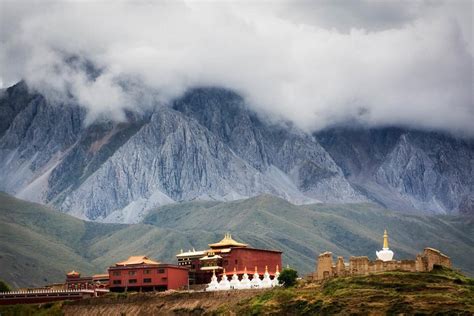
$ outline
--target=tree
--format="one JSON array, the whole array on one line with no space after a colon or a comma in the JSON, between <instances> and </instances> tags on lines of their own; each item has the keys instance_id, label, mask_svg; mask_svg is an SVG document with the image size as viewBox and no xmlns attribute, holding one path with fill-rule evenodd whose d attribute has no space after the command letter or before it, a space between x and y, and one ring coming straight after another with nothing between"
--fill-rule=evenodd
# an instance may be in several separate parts
<instances>
[{"instance_id":1,"label":"tree","mask_svg":"<svg viewBox=\"0 0 474 316\"><path fill-rule=\"evenodd\" d=\"M7 283L3 282L5 281L0 280L0 292L7 292L11 290Z\"/></svg>"},{"instance_id":2,"label":"tree","mask_svg":"<svg viewBox=\"0 0 474 316\"><path fill-rule=\"evenodd\" d=\"M281 284L283 284L283 286L288 287L294 286L296 284L296 280L298 276L298 274L296 270L290 268L286 268L282 270L278 279Z\"/></svg>"}]
</instances>

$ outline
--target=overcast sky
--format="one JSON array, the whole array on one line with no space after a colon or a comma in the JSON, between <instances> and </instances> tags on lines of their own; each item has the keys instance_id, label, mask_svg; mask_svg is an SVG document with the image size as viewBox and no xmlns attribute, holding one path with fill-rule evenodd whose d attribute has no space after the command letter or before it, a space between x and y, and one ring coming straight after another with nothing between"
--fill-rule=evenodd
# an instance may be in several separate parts
<instances>
[{"instance_id":1,"label":"overcast sky","mask_svg":"<svg viewBox=\"0 0 474 316\"><path fill-rule=\"evenodd\" d=\"M42 1L0 0L0 86L6 87L22 79L55 102L69 96L89 110L89 122L101 114L118 120L123 119L123 109L142 109L157 103L166 103L194 86L219 86L232 89L240 93L254 110L273 120L289 120L308 132L339 124L353 122L369 126L394 125L445 131L474 136L473 69L473 1L422 1L325 0L299 1L205 1ZM82 65L88 60L101 70L99 77L91 76Z\"/></svg>"}]
</instances>

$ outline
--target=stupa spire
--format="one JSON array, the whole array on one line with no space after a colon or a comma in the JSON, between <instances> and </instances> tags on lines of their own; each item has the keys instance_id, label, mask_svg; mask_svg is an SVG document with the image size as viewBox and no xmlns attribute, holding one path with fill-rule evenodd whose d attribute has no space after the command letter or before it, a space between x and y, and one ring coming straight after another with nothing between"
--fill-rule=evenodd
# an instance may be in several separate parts
<instances>
[{"instance_id":1,"label":"stupa spire","mask_svg":"<svg viewBox=\"0 0 474 316\"><path fill-rule=\"evenodd\" d=\"M388 249L389 248L388 241L388 234L386 229L384 230L383 241L383 247L384 249Z\"/></svg>"}]
</instances>

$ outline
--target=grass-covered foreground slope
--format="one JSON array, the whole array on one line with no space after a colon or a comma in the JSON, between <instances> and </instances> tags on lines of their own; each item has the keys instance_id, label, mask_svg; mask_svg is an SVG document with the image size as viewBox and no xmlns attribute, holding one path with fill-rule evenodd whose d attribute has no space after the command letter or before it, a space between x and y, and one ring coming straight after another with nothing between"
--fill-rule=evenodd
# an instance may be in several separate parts
<instances>
[{"instance_id":1,"label":"grass-covered foreground slope","mask_svg":"<svg viewBox=\"0 0 474 316\"><path fill-rule=\"evenodd\" d=\"M147 255L164 262L175 262L175 255L182 249L206 249L208 243L220 240L224 232L231 232L236 239L250 244L251 246L283 250L285 263L297 268L301 275L313 271L317 254L328 249L336 255L369 255L372 259L381 245L381 237L384 227L388 229L392 248L397 258L412 258L426 246L437 248L452 257L454 266L474 275L474 225L471 218L407 215L390 211L368 204L329 205L325 204L298 206L268 195L245 200L229 202L192 202L165 206L151 211L142 224L127 225L95 223L83 221L41 205L20 200L0 193L0 277L13 287L35 286L64 281L65 272L74 269L86 274L105 272L107 267L132 255Z\"/></svg>"},{"instance_id":2,"label":"grass-covered foreground slope","mask_svg":"<svg viewBox=\"0 0 474 316\"><path fill-rule=\"evenodd\" d=\"M428 273L391 272L365 276L338 278L332 279L322 284L310 283L294 288L276 290L267 292L239 303L237 306L221 306L220 313L225 314L230 310L235 310L240 315L270 314L275 315L318 315L339 314L343 315L360 314L367 315L374 314L378 315L449 314L473 315L474 311L474 280L466 277L451 270L442 269Z\"/></svg>"}]
</instances>

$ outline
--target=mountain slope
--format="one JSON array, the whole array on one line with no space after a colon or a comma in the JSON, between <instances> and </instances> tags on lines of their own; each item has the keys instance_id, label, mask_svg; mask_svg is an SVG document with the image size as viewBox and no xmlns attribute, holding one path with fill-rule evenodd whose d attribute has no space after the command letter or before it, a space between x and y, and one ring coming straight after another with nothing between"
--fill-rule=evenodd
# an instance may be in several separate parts
<instances>
[{"instance_id":1,"label":"mountain slope","mask_svg":"<svg viewBox=\"0 0 474 316\"><path fill-rule=\"evenodd\" d=\"M80 218L94 221L132 223L139 222L150 208L175 202L202 200L229 201L268 193L298 204L325 202L334 203L373 202L394 210L433 213L473 214L474 208L474 142L434 133L385 128L371 130L338 128L311 135L286 124L274 124L253 113L239 95L227 90L215 88L200 88L191 90L168 106L160 106L143 113L126 112L127 121L119 123L101 119L87 126L85 109L75 104L51 104L41 95L28 89L24 82L7 89L0 98L1 123L0 128L0 178L0 189L23 199L47 204Z\"/></svg>"},{"instance_id":2,"label":"mountain slope","mask_svg":"<svg viewBox=\"0 0 474 316\"><path fill-rule=\"evenodd\" d=\"M65 272L75 269L85 274L105 272L107 267L131 255L148 255L164 262L175 262L175 255L182 249L206 249L208 244L221 239L224 233L231 232L235 238L256 247L283 250L283 262L296 268L303 274L314 271L316 255L328 249L337 255L367 255L372 258L380 247L383 228L389 229L391 247L395 252L396 258L410 258L427 246L438 248L452 257L455 266L474 275L472 253L474 249L474 227L472 219L447 216L418 216L395 213L370 204L324 204L297 206L278 198L267 195L244 200L228 202L189 202L164 206L154 210L146 217L144 223L128 225L87 222L56 211L38 204L28 202L0 193L0 278L15 286L30 286L63 281Z\"/></svg>"}]
</instances>

